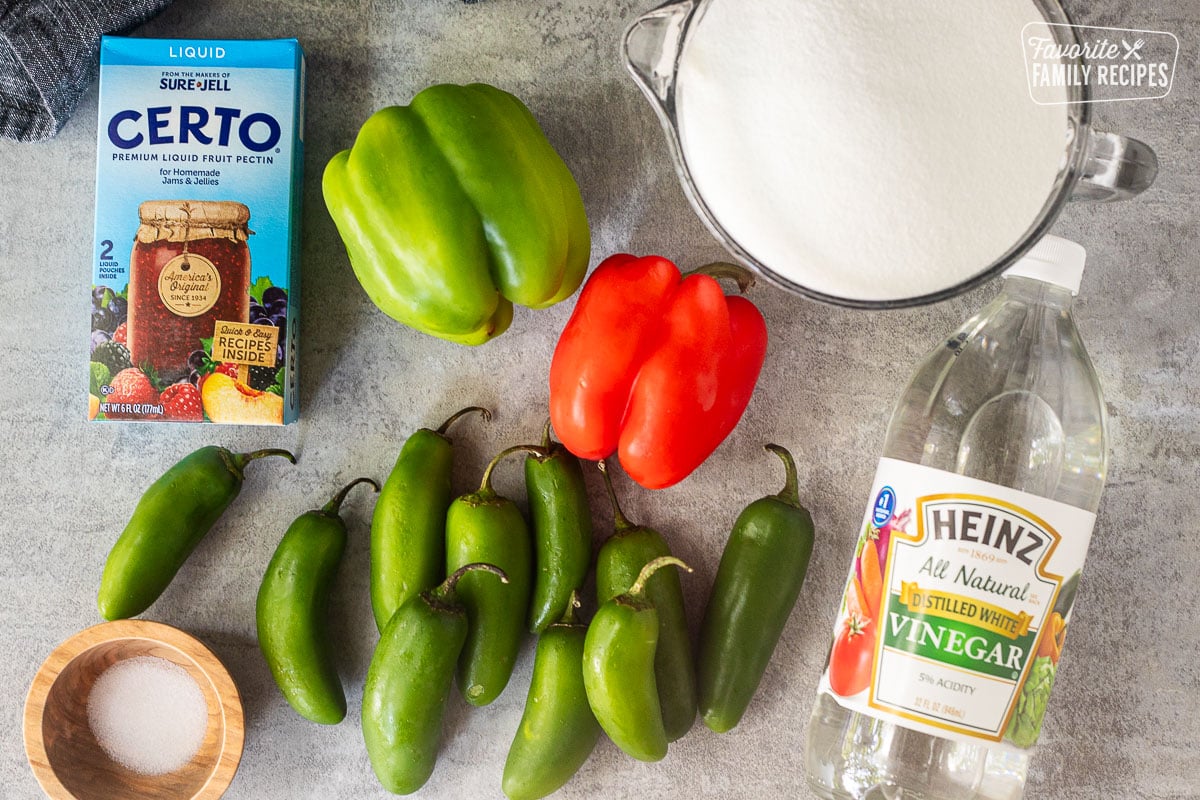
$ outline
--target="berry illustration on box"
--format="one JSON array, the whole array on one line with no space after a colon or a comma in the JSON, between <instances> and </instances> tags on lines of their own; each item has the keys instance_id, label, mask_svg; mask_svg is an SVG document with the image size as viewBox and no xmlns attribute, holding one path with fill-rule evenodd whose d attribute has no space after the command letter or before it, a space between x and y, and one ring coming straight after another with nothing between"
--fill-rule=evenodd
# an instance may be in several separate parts
<instances>
[{"instance_id":1,"label":"berry illustration on box","mask_svg":"<svg viewBox=\"0 0 1200 800\"><path fill-rule=\"evenodd\" d=\"M183 360L175 361L183 348L179 342L143 346L139 341L143 335L149 344L173 332L150 330L139 333L137 346L130 341L127 287L119 293L106 286L93 287L93 302L88 408L89 419L275 424L283 423L288 300L287 291L262 277L247 290L247 322L219 320L208 323L214 334L196 339L183 332L182 341L194 347ZM165 361L151 356L172 353Z\"/></svg>"}]
</instances>

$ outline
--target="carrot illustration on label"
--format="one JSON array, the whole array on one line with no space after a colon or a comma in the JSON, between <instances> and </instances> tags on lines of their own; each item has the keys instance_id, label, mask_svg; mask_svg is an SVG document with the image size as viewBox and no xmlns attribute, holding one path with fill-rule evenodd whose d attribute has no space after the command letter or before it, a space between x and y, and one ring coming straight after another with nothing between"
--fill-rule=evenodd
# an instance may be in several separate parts
<instances>
[{"instance_id":1,"label":"carrot illustration on label","mask_svg":"<svg viewBox=\"0 0 1200 800\"><path fill-rule=\"evenodd\" d=\"M851 585L847 588L846 597L846 616L855 614L864 619L872 617L861 582L856 574L851 574Z\"/></svg>"},{"instance_id":2,"label":"carrot illustration on label","mask_svg":"<svg viewBox=\"0 0 1200 800\"><path fill-rule=\"evenodd\" d=\"M864 546L863 553L860 558L861 576L861 588L869 616L873 619L878 619L880 609L883 597L883 582L874 540L868 540Z\"/></svg>"},{"instance_id":3,"label":"carrot illustration on label","mask_svg":"<svg viewBox=\"0 0 1200 800\"><path fill-rule=\"evenodd\" d=\"M1061 654L1062 647L1065 637L1066 624L1064 618L1056 611L1051 614L1040 635L1036 655L1038 657L1049 657L1052 663L1057 665Z\"/></svg>"}]
</instances>

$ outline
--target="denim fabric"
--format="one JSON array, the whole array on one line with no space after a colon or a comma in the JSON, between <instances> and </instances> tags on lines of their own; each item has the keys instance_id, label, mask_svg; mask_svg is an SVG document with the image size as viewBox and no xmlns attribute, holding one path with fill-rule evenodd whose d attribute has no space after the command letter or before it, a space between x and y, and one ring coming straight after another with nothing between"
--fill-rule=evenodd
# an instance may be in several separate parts
<instances>
[{"instance_id":1,"label":"denim fabric","mask_svg":"<svg viewBox=\"0 0 1200 800\"><path fill-rule=\"evenodd\" d=\"M127 31L148 19L169 4L170 0L0 0L0 137L25 141L37 141L53 137L63 126L97 73L100 37L104 34Z\"/></svg>"}]
</instances>

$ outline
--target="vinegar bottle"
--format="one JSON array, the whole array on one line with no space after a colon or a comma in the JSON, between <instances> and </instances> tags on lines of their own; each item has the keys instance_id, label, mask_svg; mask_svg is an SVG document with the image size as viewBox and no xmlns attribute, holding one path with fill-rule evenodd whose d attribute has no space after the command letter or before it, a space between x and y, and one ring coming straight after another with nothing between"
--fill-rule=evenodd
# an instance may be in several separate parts
<instances>
[{"instance_id":1,"label":"vinegar bottle","mask_svg":"<svg viewBox=\"0 0 1200 800\"><path fill-rule=\"evenodd\" d=\"M1105 412L1098 380L1072 318L1071 306L1082 276L1085 252L1075 243L1048 235L1006 273L1001 294L926 357L895 406L835 628L829 662L821 679L807 737L806 762L808 784L820 798L1016 800L1022 795L1029 755L1039 733L1107 470Z\"/></svg>"}]
</instances>

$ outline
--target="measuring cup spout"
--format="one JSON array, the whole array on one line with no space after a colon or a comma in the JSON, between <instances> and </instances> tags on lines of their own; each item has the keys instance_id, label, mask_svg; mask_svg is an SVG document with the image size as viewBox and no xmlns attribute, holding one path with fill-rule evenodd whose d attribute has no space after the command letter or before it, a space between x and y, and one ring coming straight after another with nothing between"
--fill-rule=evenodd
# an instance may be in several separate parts
<instances>
[{"instance_id":1,"label":"measuring cup spout","mask_svg":"<svg viewBox=\"0 0 1200 800\"><path fill-rule=\"evenodd\" d=\"M626 31L623 42L623 53L627 67L644 93L660 112L672 113L676 65L688 23L702 0L684 0L669 3L653 10L635 20Z\"/></svg>"}]
</instances>

